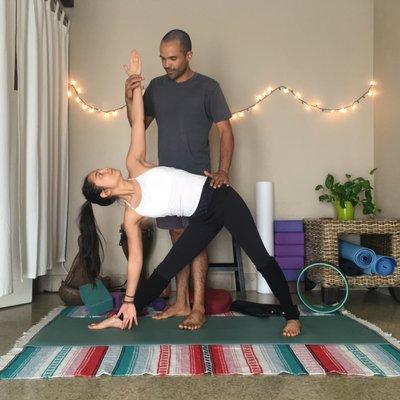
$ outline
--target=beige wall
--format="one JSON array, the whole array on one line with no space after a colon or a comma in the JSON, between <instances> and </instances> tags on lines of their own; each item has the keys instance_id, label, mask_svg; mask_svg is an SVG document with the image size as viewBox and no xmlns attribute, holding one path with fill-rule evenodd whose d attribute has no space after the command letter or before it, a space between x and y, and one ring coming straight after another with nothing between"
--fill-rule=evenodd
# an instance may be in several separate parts
<instances>
[{"instance_id":1,"label":"beige wall","mask_svg":"<svg viewBox=\"0 0 400 400\"><path fill-rule=\"evenodd\" d=\"M236 110L252 103L258 93L270 85L284 84L298 90L311 100L318 100L327 106L343 105L363 92L372 78L373 66L373 0L339 0L331 1L309 0L268 0L236 1L228 0L178 1L76 0L74 9L69 12L71 20L71 75L82 85L86 99L104 107L123 104L124 75L122 66L127 60L129 49L136 48L142 53L146 80L163 73L158 54L159 40L169 30L179 26L191 35L194 50L193 69L214 78L220 82L231 109ZM242 195L253 212L255 208L254 193L255 181L270 180L275 184L276 218L283 219L333 215L332 207L318 202L314 187L323 181L327 171L340 176L346 172L365 175L374 166L373 135L373 107L370 98L352 115L331 115L304 111L294 99L278 93L241 121L233 123L236 145L231 173L232 183ZM111 165L124 170L124 159L129 140L129 127L124 115L108 121L81 111L74 101L70 104L70 200L68 242L68 263L72 261L77 249L76 217L83 200L80 190L82 178L92 168ZM118 245L118 226L123 211L120 206L95 210L100 227L108 241L104 269L109 274L124 274L126 262ZM209 247L211 260L216 262L231 259L229 235L223 231ZM151 269L163 258L170 246L167 231L156 231L157 246L151 258ZM156 124L148 132L148 159L156 162ZM233 283L230 275L212 274L213 284L228 287ZM254 268L245 256L248 289L254 288ZM218 162L218 136L214 130L211 135L213 164Z\"/></svg>"},{"instance_id":2,"label":"beige wall","mask_svg":"<svg viewBox=\"0 0 400 400\"><path fill-rule=\"evenodd\" d=\"M375 164L378 168L375 185L378 203L382 209L382 215L388 217L400 217L400 110L399 106L400 76L400 0L375 0L374 13L374 76L379 84L380 94L375 103L374 114L374 150Z\"/></svg>"}]
</instances>

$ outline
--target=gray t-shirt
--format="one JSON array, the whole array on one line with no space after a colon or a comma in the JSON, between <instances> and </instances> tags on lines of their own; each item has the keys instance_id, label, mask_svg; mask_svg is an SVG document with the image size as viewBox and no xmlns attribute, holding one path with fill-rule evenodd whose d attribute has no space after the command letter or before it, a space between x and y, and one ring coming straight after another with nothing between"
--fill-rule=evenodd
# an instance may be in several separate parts
<instances>
[{"instance_id":1,"label":"gray t-shirt","mask_svg":"<svg viewBox=\"0 0 400 400\"><path fill-rule=\"evenodd\" d=\"M159 165L179 168L189 172L202 175L205 169L210 170L209 134L212 124L228 119L232 116L218 82L206 76L196 73L191 78L184 82L178 83L164 75L153 79L147 88L144 95L144 103L145 115L156 118L158 129L158 151Z\"/></svg>"}]
</instances>

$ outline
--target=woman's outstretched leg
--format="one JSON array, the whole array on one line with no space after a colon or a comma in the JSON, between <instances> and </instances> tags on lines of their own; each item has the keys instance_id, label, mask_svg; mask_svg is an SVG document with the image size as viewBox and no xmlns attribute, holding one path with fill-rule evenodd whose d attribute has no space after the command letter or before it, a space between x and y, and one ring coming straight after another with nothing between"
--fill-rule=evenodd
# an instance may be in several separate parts
<instances>
[{"instance_id":1,"label":"woman's outstretched leg","mask_svg":"<svg viewBox=\"0 0 400 400\"><path fill-rule=\"evenodd\" d=\"M206 219L198 218L191 223L171 249L165 258L153 272L149 278L144 282L136 292L134 302L136 310L138 314L149 304L157 298L168 285L171 279L186 265L204 249L223 227L222 213L216 213ZM91 324L88 329L103 329L113 327L122 329L122 325L117 317L113 316L97 324Z\"/></svg>"},{"instance_id":2,"label":"woman's outstretched leg","mask_svg":"<svg viewBox=\"0 0 400 400\"><path fill-rule=\"evenodd\" d=\"M285 336L295 336L300 333L299 312L297 307L293 304L286 279L282 271L274 257L270 256L265 247L259 234L251 213L243 199L238 194L233 188L227 188L227 194L224 206L224 225L235 238L243 249L248 255L258 270L266 280L273 293L278 299L284 312L287 324L283 332Z\"/></svg>"}]
</instances>

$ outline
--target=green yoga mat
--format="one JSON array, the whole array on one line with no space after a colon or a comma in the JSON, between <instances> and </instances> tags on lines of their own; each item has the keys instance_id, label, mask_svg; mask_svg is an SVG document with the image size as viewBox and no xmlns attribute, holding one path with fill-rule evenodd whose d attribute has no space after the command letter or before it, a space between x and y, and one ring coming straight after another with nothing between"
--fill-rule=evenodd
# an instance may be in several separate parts
<instances>
[{"instance_id":1,"label":"green yoga mat","mask_svg":"<svg viewBox=\"0 0 400 400\"><path fill-rule=\"evenodd\" d=\"M92 331L87 328L88 324L97 320L89 318L75 318L59 316L51 322L33 337L27 346L79 346L126 345L181 344L293 344L297 343L318 344L351 344L382 343L386 341L373 331L353 320L344 316L338 315L329 317L323 316L309 316L301 318L302 328L302 334L294 338L287 338L281 335L285 320L279 317L273 317L266 319L246 316L236 317L210 317L205 325L199 331L185 331L178 328L181 318L174 318L158 321L148 317L140 318L138 326L126 331L113 328L97 331Z\"/></svg>"}]
</instances>

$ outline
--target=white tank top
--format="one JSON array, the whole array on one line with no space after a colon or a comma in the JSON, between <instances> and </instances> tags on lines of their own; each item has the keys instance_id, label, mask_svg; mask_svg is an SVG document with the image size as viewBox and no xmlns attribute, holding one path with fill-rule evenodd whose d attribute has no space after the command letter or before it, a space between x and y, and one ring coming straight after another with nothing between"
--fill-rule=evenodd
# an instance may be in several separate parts
<instances>
[{"instance_id":1,"label":"white tank top","mask_svg":"<svg viewBox=\"0 0 400 400\"><path fill-rule=\"evenodd\" d=\"M204 184L207 178L203 176L189 173L183 170L177 169L170 167L154 167L135 178L128 178L131 180L136 179L140 186L142 195L141 200L138 206L134 208L126 201L127 206L136 211L139 215L147 217L182 216L189 217L194 213L199 203Z\"/></svg>"}]
</instances>

